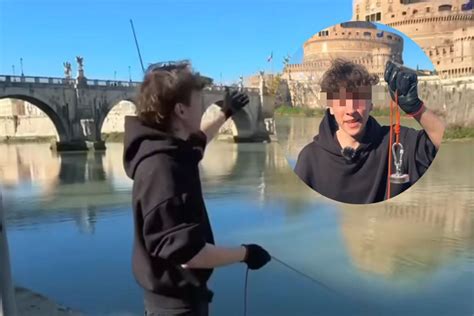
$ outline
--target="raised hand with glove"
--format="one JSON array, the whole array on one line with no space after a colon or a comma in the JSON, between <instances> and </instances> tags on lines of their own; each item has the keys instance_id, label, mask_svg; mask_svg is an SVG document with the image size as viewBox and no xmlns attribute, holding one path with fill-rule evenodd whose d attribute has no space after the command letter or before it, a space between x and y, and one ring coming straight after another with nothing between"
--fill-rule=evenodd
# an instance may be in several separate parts
<instances>
[{"instance_id":1,"label":"raised hand with glove","mask_svg":"<svg viewBox=\"0 0 474 316\"><path fill-rule=\"evenodd\" d=\"M398 103L400 107L407 115L414 116L420 113L423 109L424 105L422 100L418 96L418 78L416 72L397 63L388 60L384 74L384 78L388 85L388 87L392 100L395 101L395 94L397 91L398 99Z\"/></svg>"},{"instance_id":2,"label":"raised hand with glove","mask_svg":"<svg viewBox=\"0 0 474 316\"><path fill-rule=\"evenodd\" d=\"M225 114L226 119L227 119L239 111L249 103L249 97L244 93L240 92L236 90L230 91L228 87L226 87L224 97L224 99L216 102L219 107L221 107L221 111Z\"/></svg>"}]
</instances>

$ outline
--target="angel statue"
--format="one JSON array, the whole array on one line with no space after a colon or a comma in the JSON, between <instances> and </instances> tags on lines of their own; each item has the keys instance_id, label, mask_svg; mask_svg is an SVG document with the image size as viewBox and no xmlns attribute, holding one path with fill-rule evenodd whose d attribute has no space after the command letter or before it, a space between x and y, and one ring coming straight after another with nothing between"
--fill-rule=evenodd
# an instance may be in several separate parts
<instances>
[{"instance_id":1,"label":"angel statue","mask_svg":"<svg viewBox=\"0 0 474 316\"><path fill-rule=\"evenodd\" d=\"M83 57L79 56L78 57L77 55L76 60L78 64L78 68L79 72L81 70L83 70Z\"/></svg>"},{"instance_id":2,"label":"angel statue","mask_svg":"<svg viewBox=\"0 0 474 316\"><path fill-rule=\"evenodd\" d=\"M67 62L65 62L63 63L64 69L65 78L70 79L71 77L72 70L71 69L71 63Z\"/></svg>"}]
</instances>

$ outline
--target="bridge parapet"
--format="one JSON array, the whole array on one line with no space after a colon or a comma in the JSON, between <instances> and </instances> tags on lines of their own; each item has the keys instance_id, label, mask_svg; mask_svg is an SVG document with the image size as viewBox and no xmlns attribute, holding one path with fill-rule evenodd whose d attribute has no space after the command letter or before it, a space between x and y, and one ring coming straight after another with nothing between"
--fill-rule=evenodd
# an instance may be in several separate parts
<instances>
[{"instance_id":1,"label":"bridge parapet","mask_svg":"<svg viewBox=\"0 0 474 316\"><path fill-rule=\"evenodd\" d=\"M56 144L57 150L81 150L89 148L100 149L105 147L101 138L102 126L108 114L114 106L122 101L134 101L141 82L93 79L84 79L32 76L0 75L0 98L11 98L20 99L34 104L50 118L57 130L59 140ZM268 136L263 127L262 101L259 88L243 88L243 91L249 95L249 105L239 115L232 118L235 126L232 131L234 139L241 141L256 141L264 139ZM212 104L223 97L225 86L213 85L205 88L202 98L202 102L207 105Z\"/></svg>"},{"instance_id":2,"label":"bridge parapet","mask_svg":"<svg viewBox=\"0 0 474 316\"><path fill-rule=\"evenodd\" d=\"M224 86L216 85L212 85L214 86L209 86L204 89L205 91L216 92L224 92L226 87ZM257 88L250 88L244 87L243 90L243 92L250 93L259 93L259 89Z\"/></svg>"},{"instance_id":3,"label":"bridge parapet","mask_svg":"<svg viewBox=\"0 0 474 316\"><path fill-rule=\"evenodd\" d=\"M71 78L72 79L65 78L53 77L31 76L22 76L4 75L0 75L0 82L8 84L34 84L57 85L73 85L78 83L77 79ZM98 79L86 79L86 87L138 87L143 82L135 81L107 80ZM204 91L217 92L225 92L225 86L217 85L213 85L205 88ZM244 87L243 91L247 93L259 93L259 88L252 88Z\"/></svg>"},{"instance_id":4,"label":"bridge parapet","mask_svg":"<svg viewBox=\"0 0 474 316\"><path fill-rule=\"evenodd\" d=\"M75 79L62 78L54 77L28 76L22 76L0 75L0 82L8 84L35 84L58 85L73 85L79 82ZM87 79L86 83L88 87L93 87L97 86L104 87L138 87L142 82L128 81L109 80L91 79Z\"/></svg>"}]
</instances>

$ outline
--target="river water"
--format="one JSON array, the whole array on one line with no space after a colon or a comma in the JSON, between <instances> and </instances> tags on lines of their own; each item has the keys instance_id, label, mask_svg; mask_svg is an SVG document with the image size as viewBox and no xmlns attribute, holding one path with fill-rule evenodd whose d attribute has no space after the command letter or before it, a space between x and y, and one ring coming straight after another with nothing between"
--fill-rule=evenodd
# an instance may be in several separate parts
<instances>
[{"instance_id":1,"label":"river water","mask_svg":"<svg viewBox=\"0 0 474 316\"><path fill-rule=\"evenodd\" d=\"M351 206L330 201L307 188L291 171L298 152L317 132L318 118L292 118L278 121L277 130L280 144L235 144L214 141L208 148L201 166L201 175L208 209L218 245L231 245L249 242L261 243L275 256L317 279L333 291L313 283L273 261L263 269L249 274L248 315L472 315L474 310L474 223L473 142L450 142L443 145L434 163L422 179L405 193L387 202L368 206ZM110 143L105 153L71 153L58 156L50 152L47 144L0 145L0 177L6 210L13 275L18 284L43 294L62 304L90 315L143 315L141 293L131 273L132 219L130 205L131 183L122 170L122 144ZM216 292L210 315L243 315L244 265L240 264L216 270L209 285Z\"/></svg>"}]
</instances>

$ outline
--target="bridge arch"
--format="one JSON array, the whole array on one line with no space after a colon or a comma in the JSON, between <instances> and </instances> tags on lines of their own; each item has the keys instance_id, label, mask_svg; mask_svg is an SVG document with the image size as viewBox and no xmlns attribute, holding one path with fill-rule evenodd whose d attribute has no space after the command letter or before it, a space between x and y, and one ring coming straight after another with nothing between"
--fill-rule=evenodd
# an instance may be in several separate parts
<instances>
[{"instance_id":1,"label":"bridge arch","mask_svg":"<svg viewBox=\"0 0 474 316\"><path fill-rule=\"evenodd\" d=\"M60 142L69 140L69 135L68 130L66 126L60 116L55 110L55 109L44 101L39 99L40 98L21 94L8 94L0 96L0 99L17 99L22 100L34 105L38 108L45 113L52 122L57 132Z\"/></svg>"},{"instance_id":2,"label":"bridge arch","mask_svg":"<svg viewBox=\"0 0 474 316\"><path fill-rule=\"evenodd\" d=\"M135 113L135 104L133 98L120 98L113 101L109 103L105 110L99 115L98 125L98 131L103 134L104 125L106 125L106 132L111 132L115 131L119 132L123 132L123 120L126 115L131 115ZM130 109L125 109L121 108L124 101L133 105L133 111ZM117 115L114 115L115 110L117 110Z\"/></svg>"}]
</instances>

